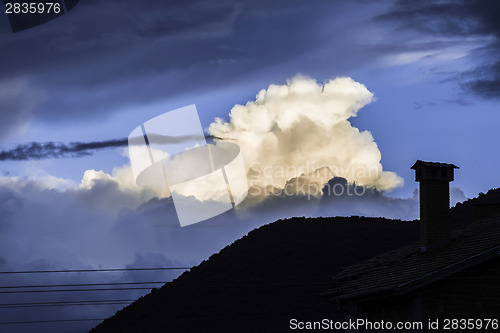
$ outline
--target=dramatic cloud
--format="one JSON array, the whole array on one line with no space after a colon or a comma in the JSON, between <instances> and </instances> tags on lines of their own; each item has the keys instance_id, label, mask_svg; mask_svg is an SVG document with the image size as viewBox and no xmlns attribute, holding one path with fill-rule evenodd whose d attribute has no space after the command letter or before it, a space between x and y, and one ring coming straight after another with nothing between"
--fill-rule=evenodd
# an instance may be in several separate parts
<instances>
[{"instance_id":1,"label":"dramatic cloud","mask_svg":"<svg viewBox=\"0 0 500 333\"><path fill-rule=\"evenodd\" d=\"M351 183L384 190L390 190L402 185L402 179L393 172L382 171L381 154L370 132L366 131L361 132L349 122L349 118L355 117L361 108L374 100L373 94L363 85L345 77L332 80L323 85L309 78L299 76L291 80L285 85L272 85L267 89L259 92L255 101L251 101L244 105L237 105L231 110L229 123L217 118L208 128L209 133L222 139L237 143L240 147L246 163L250 185L255 187L266 188L270 186L283 189L288 181L303 174L313 176L314 182L322 187L327 181L335 176L345 178ZM320 168L322 174L318 174Z\"/></svg>"},{"instance_id":2,"label":"dramatic cloud","mask_svg":"<svg viewBox=\"0 0 500 333\"><path fill-rule=\"evenodd\" d=\"M482 45L468 52L468 58L473 65L472 69L464 71L452 79L458 80L463 87L479 96L487 98L500 98L500 22L497 18L500 14L500 3L495 0L486 0L482 1L468 0L453 1L449 0L430 0L418 1L400 0L395 3L394 8L388 13L380 16L379 19L399 22L400 28L417 31L429 37L439 43L444 44L465 44L475 41L481 41Z\"/></svg>"}]
</instances>

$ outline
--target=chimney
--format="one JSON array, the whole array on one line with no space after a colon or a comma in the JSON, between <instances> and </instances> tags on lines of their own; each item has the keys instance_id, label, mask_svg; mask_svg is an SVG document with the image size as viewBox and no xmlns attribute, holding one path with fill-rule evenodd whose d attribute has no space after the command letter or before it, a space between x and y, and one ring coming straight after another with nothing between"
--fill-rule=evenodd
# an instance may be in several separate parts
<instances>
[{"instance_id":1,"label":"chimney","mask_svg":"<svg viewBox=\"0 0 500 333\"><path fill-rule=\"evenodd\" d=\"M415 177L416 181L420 182L419 190L420 198L420 230L421 252L429 251L445 243L449 240L450 236L449 187L449 182L454 180L454 170L459 168L452 164L418 161L410 168L415 170Z\"/></svg>"}]
</instances>

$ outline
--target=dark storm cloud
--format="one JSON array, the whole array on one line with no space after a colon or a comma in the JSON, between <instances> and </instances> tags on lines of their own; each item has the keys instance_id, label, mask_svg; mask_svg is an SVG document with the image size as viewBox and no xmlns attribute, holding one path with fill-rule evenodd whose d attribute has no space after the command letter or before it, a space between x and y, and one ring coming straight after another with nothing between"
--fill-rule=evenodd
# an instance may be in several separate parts
<instances>
[{"instance_id":1,"label":"dark storm cloud","mask_svg":"<svg viewBox=\"0 0 500 333\"><path fill-rule=\"evenodd\" d=\"M64 191L51 190L36 182L19 179L0 179L0 266L2 271L12 271L98 268L102 264L101 268L136 267L180 266L179 262L171 260L168 253L163 252L160 246L153 248L143 244L136 248L122 241L112 231L114 220L121 208L135 207L152 197L142 192L129 192L121 190L114 180L94 180L92 189L75 188ZM29 286L38 285L130 282L149 281L168 281L174 277L173 272L161 272L151 271L148 275L119 272L91 273L33 274L0 274L0 286ZM101 305L99 306L57 306L2 309L2 322L11 321L74 319L108 317L124 305ZM49 302L63 302L83 300L136 299L149 290L124 290L118 291L58 292L16 293L2 294L2 303ZM34 328L46 332L60 333L88 331L94 323L84 322L71 325L60 323L45 323L43 327L28 325L2 325L1 332L33 332ZM100 262L104 256L108 258L106 263ZM40 290L40 288L26 288L22 290ZM76 289L72 287L59 289Z\"/></svg>"},{"instance_id":2,"label":"dark storm cloud","mask_svg":"<svg viewBox=\"0 0 500 333\"><path fill-rule=\"evenodd\" d=\"M396 21L400 23L400 28L414 30L433 36L441 35L446 37L491 38L490 43L483 48L475 50L470 56L476 65L475 69L461 73L457 79L463 87L477 95L486 98L500 98L500 19L500 2L495 0L469 0L449 1L427 0L422 1L398 0L392 11L379 17L380 20Z\"/></svg>"},{"instance_id":3,"label":"dark storm cloud","mask_svg":"<svg viewBox=\"0 0 500 333\"><path fill-rule=\"evenodd\" d=\"M1 188L0 189L0 232L4 232L12 227L13 222L9 219L12 214L17 210L21 208L22 204L22 200L16 195L11 191ZM0 266L1 264L1 256L0 258Z\"/></svg>"},{"instance_id":4,"label":"dark storm cloud","mask_svg":"<svg viewBox=\"0 0 500 333\"><path fill-rule=\"evenodd\" d=\"M83 1L69 13L46 24L15 34L10 33L7 28L0 32L0 47L2 51L0 70L4 78L26 77L34 88L38 88L51 97L40 103L33 112L37 119L56 121L78 118L102 117L124 106L142 105L171 96L202 91L220 86L227 86L230 82L277 64L281 65L308 51L319 43L314 32L320 22L328 17L330 1L318 1L312 6L301 1L195 1L164 1L156 0L145 3L138 1ZM14 108L8 112L16 113Z\"/></svg>"},{"instance_id":5,"label":"dark storm cloud","mask_svg":"<svg viewBox=\"0 0 500 333\"><path fill-rule=\"evenodd\" d=\"M3 75L0 79L0 140L7 136L12 132L18 128L21 127L30 120L32 111L33 111L37 103L43 99L43 94L32 87L29 84L25 79L17 79L7 80Z\"/></svg>"},{"instance_id":6,"label":"dark storm cloud","mask_svg":"<svg viewBox=\"0 0 500 333\"><path fill-rule=\"evenodd\" d=\"M139 145L143 144L143 138L122 138L103 141L87 142L74 142L66 144L57 142L33 142L25 144L20 144L12 149L0 151L0 161L14 160L14 161L47 159L68 158L74 158L92 155L95 151L113 148L125 147L129 145ZM194 138L190 136L175 136L177 137L158 135L148 135L148 143L165 144L173 144L187 141ZM216 137L206 135L205 139L213 139Z\"/></svg>"},{"instance_id":7,"label":"dark storm cloud","mask_svg":"<svg viewBox=\"0 0 500 333\"><path fill-rule=\"evenodd\" d=\"M0 267L5 271L110 268L188 267L198 263L249 231L252 225L235 222L226 216L225 228L212 223L184 228L179 226L172 199L152 199L144 194L121 190L115 181L103 178L94 180L92 188L75 188L64 191L47 189L33 181L15 180L4 182L0 179ZM112 272L100 273L0 275L0 286L101 283L155 281L168 281L177 276L181 271ZM10 313L3 321L15 321L92 318L106 318L124 305L101 305L80 307L56 307L1 309ZM45 302L55 302L83 300L136 299L150 290L124 290L103 292L73 292L18 294L2 294L2 303ZM66 325L59 323L45 323L42 331L58 333L69 332L87 332L94 323ZM33 325L17 326L2 327L2 332L33 332Z\"/></svg>"}]
</instances>

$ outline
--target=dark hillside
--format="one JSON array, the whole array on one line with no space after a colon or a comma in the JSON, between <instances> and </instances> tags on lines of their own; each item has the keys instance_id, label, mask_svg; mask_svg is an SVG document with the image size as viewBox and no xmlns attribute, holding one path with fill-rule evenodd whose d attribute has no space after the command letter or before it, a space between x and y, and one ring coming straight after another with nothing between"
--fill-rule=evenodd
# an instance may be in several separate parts
<instances>
[{"instance_id":1,"label":"dark hillside","mask_svg":"<svg viewBox=\"0 0 500 333\"><path fill-rule=\"evenodd\" d=\"M467 200L462 203L458 203L456 206L451 209L451 219L452 227L459 227L468 224L473 223L474 219L474 205L481 204L500 204L500 187L495 189L491 189L486 193L479 193L478 197Z\"/></svg>"},{"instance_id":2,"label":"dark hillside","mask_svg":"<svg viewBox=\"0 0 500 333\"><path fill-rule=\"evenodd\" d=\"M335 308L317 295L329 287L332 278L342 267L371 257L379 253L395 249L418 239L418 221L404 222L377 218L295 218L288 220L280 220L252 231L246 236L230 245L170 283L138 300L92 330L91 333L112 332L130 333L145 332L274 332L288 331L289 319L310 320L335 317Z\"/></svg>"}]
</instances>

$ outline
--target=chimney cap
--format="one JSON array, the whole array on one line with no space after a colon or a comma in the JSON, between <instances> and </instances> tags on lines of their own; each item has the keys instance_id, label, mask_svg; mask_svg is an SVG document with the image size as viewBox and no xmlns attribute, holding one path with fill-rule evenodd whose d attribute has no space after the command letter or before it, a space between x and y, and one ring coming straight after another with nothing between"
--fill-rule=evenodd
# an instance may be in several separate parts
<instances>
[{"instance_id":1,"label":"chimney cap","mask_svg":"<svg viewBox=\"0 0 500 333\"><path fill-rule=\"evenodd\" d=\"M418 160L417 160L413 166L410 168L416 170L419 167L425 166L432 167L437 167L448 168L459 169L459 167L454 165L454 164L443 163L435 162L429 162Z\"/></svg>"}]
</instances>

